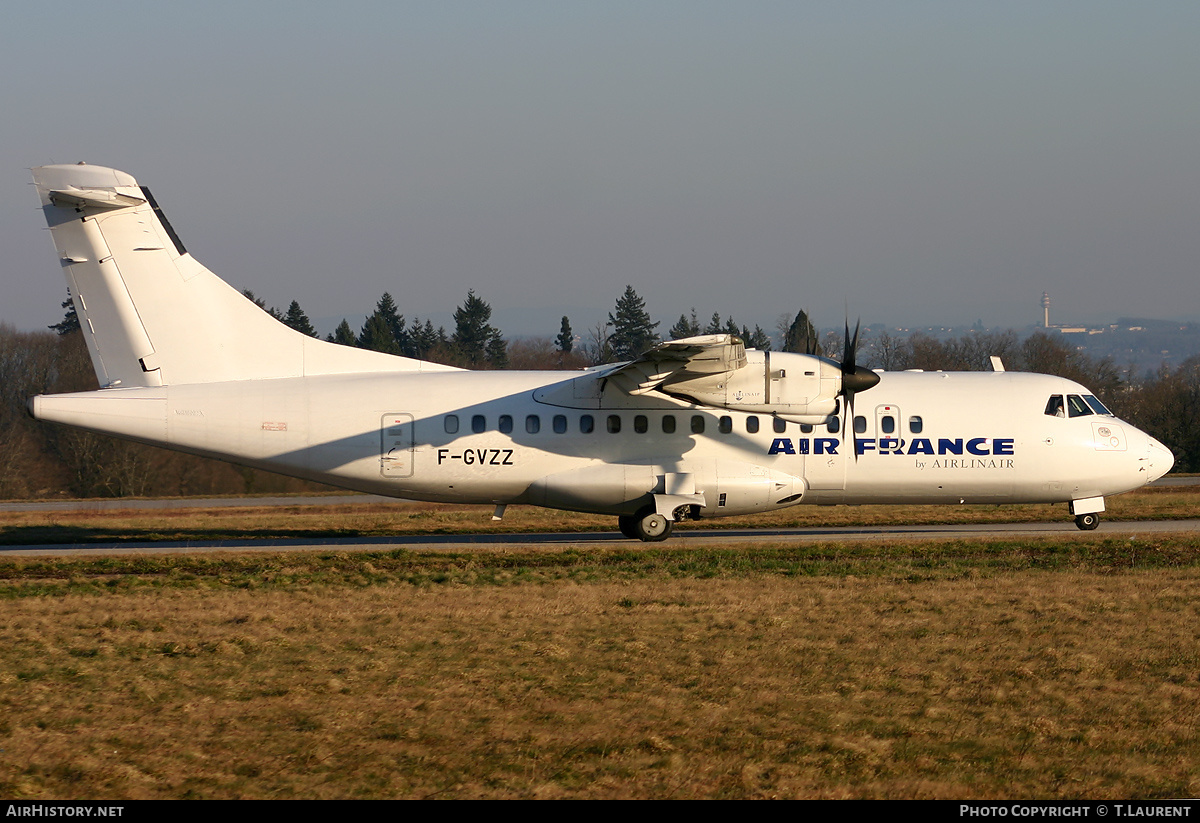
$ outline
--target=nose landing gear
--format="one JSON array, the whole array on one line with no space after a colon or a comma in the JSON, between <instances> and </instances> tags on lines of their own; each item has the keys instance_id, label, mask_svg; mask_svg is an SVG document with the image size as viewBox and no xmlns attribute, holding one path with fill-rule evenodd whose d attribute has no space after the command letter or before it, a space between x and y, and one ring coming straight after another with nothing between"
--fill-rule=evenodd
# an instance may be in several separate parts
<instances>
[{"instance_id":1,"label":"nose landing gear","mask_svg":"<svg viewBox=\"0 0 1200 823\"><path fill-rule=\"evenodd\" d=\"M1073 500L1070 504L1070 513L1075 516L1075 525L1081 530L1095 530L1100 523L1100 514L1105 511L1105 502L1102 496Z\"/></svg>"}]
</instances>

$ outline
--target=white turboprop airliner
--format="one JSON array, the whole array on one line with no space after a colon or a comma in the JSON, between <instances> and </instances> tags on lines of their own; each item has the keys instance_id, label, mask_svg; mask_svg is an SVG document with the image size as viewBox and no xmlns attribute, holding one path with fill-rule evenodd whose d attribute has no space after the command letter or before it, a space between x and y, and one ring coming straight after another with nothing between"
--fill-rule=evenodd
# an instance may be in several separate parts
<instances>
[{"instance_id":1,"label":"white turboprop airliner","mask_svg":"<svg viewBox=\"0 0 1200 823\"><path fill-rule=\"evenodd\" d=\"M809 355L748 350L736 336L712 335L666 342L630 362L575 372L470 371L314 340L276 321L189 256L148 190L119 170L81 164L38 167L33 175L100 383L100 391L35 397L28 403L34 417L370 493L428 501L495 504L497 519L510 503L616 515L623 534L649 541L666 539L675 520L764 512L799 504L1066 502L1080 529L1096 528L1105 497L1142 487L1170 470L1174 457L1160 442L1112 415L1084 386L1059 377L1022 373L873 372L854 364L857 334L848 334L844 362Z\"/></svg>"}]
</instances>

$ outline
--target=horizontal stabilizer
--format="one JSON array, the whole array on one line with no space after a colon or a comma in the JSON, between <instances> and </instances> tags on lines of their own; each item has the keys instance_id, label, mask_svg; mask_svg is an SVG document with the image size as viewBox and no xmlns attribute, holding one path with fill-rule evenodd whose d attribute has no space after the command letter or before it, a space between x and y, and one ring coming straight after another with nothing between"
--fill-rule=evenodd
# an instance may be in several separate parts
<instances>
[{"instance_id":1,"label":"horizontal stabilizer","mask_svg":"<svg viewBox=\"0 0 1200 823\"><path fill-rule=\"evenodd\" d=\"M73 208L93 207L104 209L122 208L143 203L144 199L116 192L115 190L102 188L84 189L69 187L64 190L52 190L48 194L51 203L58 207Z\"/></svg>"}]
</instances>

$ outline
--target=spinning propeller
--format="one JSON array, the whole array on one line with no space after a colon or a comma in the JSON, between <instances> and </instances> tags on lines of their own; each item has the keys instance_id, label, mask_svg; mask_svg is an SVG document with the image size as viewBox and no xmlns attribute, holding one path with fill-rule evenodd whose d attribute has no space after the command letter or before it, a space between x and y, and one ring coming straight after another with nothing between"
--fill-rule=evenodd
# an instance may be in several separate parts
<instances>
[{"instance_id":1,"label":"spinning propeller","mask_svg":"<svg viewBox=\"0 0 1200 823\"><path fill-rule=\"evenodd\" d=\"M854 426L854 397L857 392L865 391L875 386L880 380L879 375L863 366L856 366L856 358L861 321L857 321L853 336L851 337L847 317L845 322L844 353L840 366L842 374L842 383L839 394L845 397L845 417L842 433L843 444L846 442L846 430ZM853 450L854 459L857 460L858 453L855 442ZM853 435L850 440L853 444Z\"/></svg>"}]
</instances>

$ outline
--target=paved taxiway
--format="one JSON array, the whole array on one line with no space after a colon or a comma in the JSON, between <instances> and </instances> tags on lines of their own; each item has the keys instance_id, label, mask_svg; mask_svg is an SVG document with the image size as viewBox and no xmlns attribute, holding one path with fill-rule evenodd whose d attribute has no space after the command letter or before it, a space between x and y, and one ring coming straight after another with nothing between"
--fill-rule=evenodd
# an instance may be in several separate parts
<instances>
[{"instance_id":1,"label":"paved taxiway","mask_svg":"<svg viewBox=\"0 0 1200 823\"><path fill-rule=\"evenodd\" d=\"M377 537L264 539L221 541L64 544L0 546L0 556L66 556L271 551L381 551L401 549L413 551L488 551L501 552L531 549L558 550L570 548L681 548L744 543L867 542L886 540L952 540L987 538L1053 537L1065 540L1089 536L1132 538L1200 531L1200 519L1165 521L1103 521L1096 532L1080 532L1072 522L989 524L964 524L933 526L843 527L784 529L710 529L678 530L667 543L642 543L623 538L617 532L521 534L412 535Z\"/></svg>"},{"instance_id":2,"label":"paved taxiway","mask_svg":"<svg viewBox=\"0 0 1200 823\"><path fill-rule=\"evenodd\" d=\"M349 493L343 494L248 497L188 498L161 498L149 499L129 498L107 499L22 501L0 502L0 512L69 511L94 511L156 509L219 508L231 507L333 505L359 505L377 503L393 504L409 502L385 496ZM1168 475L1148 485L1152 487L1200 485L1200 475Z\"/></svg>"}]
</instances>

